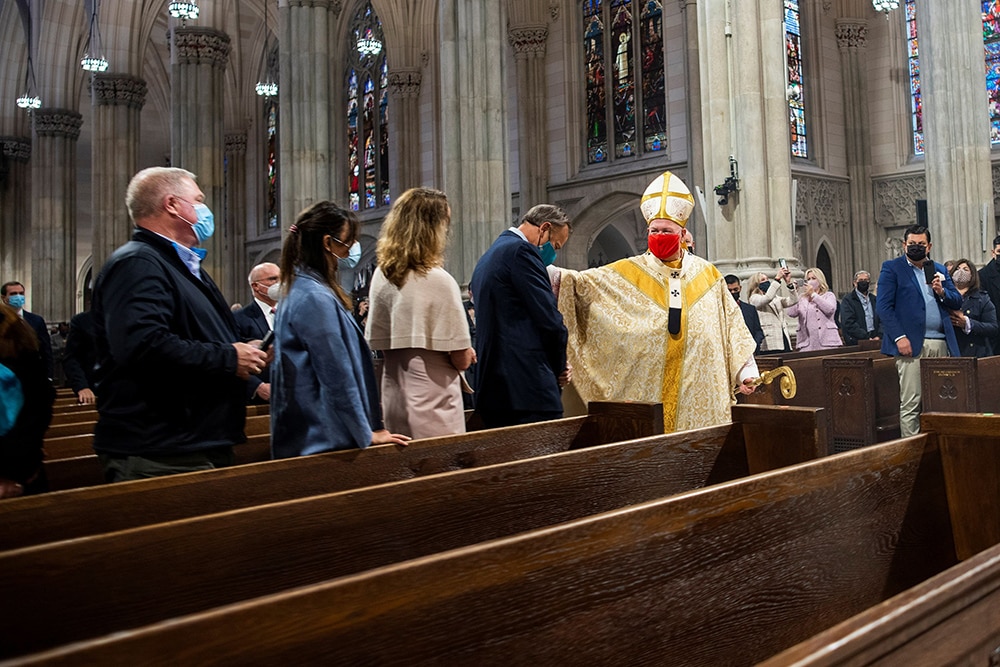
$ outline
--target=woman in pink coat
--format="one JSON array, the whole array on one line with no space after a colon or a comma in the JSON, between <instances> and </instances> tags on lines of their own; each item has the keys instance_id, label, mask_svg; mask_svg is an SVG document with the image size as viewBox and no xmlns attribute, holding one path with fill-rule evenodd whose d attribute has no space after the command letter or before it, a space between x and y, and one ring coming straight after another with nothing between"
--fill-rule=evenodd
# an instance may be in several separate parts
<instances>
[{"instance_id":1,"label":"woman in pink coat","mask_svg":"<svg viewBox=\"0 0 1000 667\"><path fill-rule=\"evenodd\" d=\"M786 310L788 316L798 318L798 331L796 339L796 351L807 351L838 347L842 342L835 320L837 304L836 296L829 290L824 273L819 268L809 268L805 274L805 284L796 290L798 301Z\"/></svg>"}]
</instances>

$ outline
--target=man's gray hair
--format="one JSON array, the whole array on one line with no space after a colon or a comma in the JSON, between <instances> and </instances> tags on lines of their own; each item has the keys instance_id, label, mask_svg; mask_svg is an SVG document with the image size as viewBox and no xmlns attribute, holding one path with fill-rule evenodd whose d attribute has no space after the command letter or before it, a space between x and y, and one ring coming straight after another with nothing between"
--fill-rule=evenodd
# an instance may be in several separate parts
<instances>
[{"instance_id":1,"label":"man's gray hair","mask_svg":"<svg viewBox=\"0 0 1000 667\"><path fill-rule=\"evenodd\" d=\"M859 277L863 274L867 275L870 277L871 275L869 271L863 270L858 270L854 275L854 280L857 281Z\"/></svg>"},{"instance_id":2,"label":"man's gray hair","mask_svg":"<svg viewBox=\"0 0 1000 667\"><path fill-rule=\"evenodd\" d=\"M566 213L560 207L549 204L538 204L529 209L521 218L522 223L528 223L534 226L539 226L544 222L549 222L554 226L559 227L563 227L570 224L570 220Z\"/></svg>"},{"instance_id":3,"label":"man's gray hair","mask_svg":"<svg viewBox=\"0 0 1000 667\"><path fill-rule=\"evenodd\" d=\"M196 180L196 176L191 172L181 168L163 167L152 167L141 170L131 180L127 189L125 201L130 217L134 223L153 216L158 212L164 196L175 193L179 189L185 179Z\"/></svg>"}]
</instances>

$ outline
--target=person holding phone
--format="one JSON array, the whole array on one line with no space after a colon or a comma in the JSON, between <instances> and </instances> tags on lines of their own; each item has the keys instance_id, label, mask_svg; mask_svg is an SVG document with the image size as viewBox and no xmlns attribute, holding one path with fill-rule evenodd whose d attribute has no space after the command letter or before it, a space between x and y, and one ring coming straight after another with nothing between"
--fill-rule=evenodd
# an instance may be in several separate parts
<instances>
[{"instance_id":1,"label":"person holding phone","mask_svg":"<svg viewBox=\"0 0 1000 667\"><path fill-rule=\"evenodd\" d=\"M813 267L806 270L804 283L797 283L796 294L798 301L786 310L789 317L798 317L798 330L796 338L796 351L808 351L839 347L842 343L835 320L837 300L833 292L829 290L825 275L819 268Z\"/></svg>"},{"instance_id":2,"label":"person holding phone","mask_svg":"<svg viewBox=\"0 0 1000 667\"><path fill-rule=\"evenodd\" d=\"M959 348L949 312L961 308L962 299L945 267L930 259L931 235L926 226L912 225L904 231L903 242L905 255L883 263L878 281L879 293L876 309L882 323L883 331L881 352L895 357L900 386L900 427L903 438L916 434L920 431L921 389L919 358L926 357L959 356Z\"/></svg>"}]
</instances>

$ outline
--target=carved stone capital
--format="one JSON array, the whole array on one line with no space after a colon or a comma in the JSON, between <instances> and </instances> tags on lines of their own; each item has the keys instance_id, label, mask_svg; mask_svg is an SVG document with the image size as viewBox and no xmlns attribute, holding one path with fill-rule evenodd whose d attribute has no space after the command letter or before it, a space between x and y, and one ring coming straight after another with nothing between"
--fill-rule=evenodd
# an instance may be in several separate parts
<instances>
[{"instance_id":1,"label":"carved stone capital","mask_svg":"<svg viewBox=\"0 0 1000 667\"><path fill-rule=\"evenodd\" d=\"M193 27L178 27L173 30L173 38L172 42L177 64L208 64L221 69L226 69L231 48L230 37L225 33L211 28Z\"/></svg>"},{"instance_id":2,"label":"carved stone capital","mask_svg":"<svg viewBox=\"0 0 1000 667\"><path fill-rule=\"evenodd\" d=\"M904 227L914 223L916 219L915 200L927 198L926 181L923 173L877 180L873 183L875 199L875 220L878 225L887 229Z\"/></svg>"},{"instance_id":3,"label":"carved stone capital","mask_svg":"<svg viewBox=\"0 0 1000 667\"><path fill-rule=\"evenodd\" d=\"M422 79L422 75L420 71L412 70L390 70L388 76L388 80L391 96L403 98L416 98L419 96Z\"/></svg>"},{"instance_id":4,"label":"carved stone capital","mask_svg":"<svg viewBox=\"0 0 1000 667\"><path fill-rule=\"evenodd\" d=\"M557 1L553 0L549 5L550 16L552 21L556 21L559 16L560 7Z\"/></svg>"},{"instance_id":5,"label":"carved stone capital","mask_svg":"<svg viewBox=\"0 0 1000 667\"><path fill-rule=\"evenodd\" d=\"M850 200L849 183L845 181L807 176L797 175L796 224L833 227L849 224L850 212L848 206Z\"/></svg>"},{"instance_id":6,"label":"carved stone capital","mask_svg":"<svg viewBox=\"0 0 1000 667\"><path fill-rule=\"evenodd\" d=\"M247 136L245 132L243 133L227 133L225 136L225 153L228 155L245 155L247 144Z\"/></svg>"},{"instance_id":7,"label":"carved stone capital","mask_svg":"<svg viewBox=\"0 0 1000 667\"><path fill-rule=\"evenodd\" d=\"M841 50L850 49L865 49L867 40L867 22L855 19L851 20L838 20L836 26L836 37L838 46Z\"/></svg>"},{"instance_id":8,"label":"carved stone capital","mask_svg":"<svg viewBox=\"0 0 1000 667\"><path fill-rule=\"evenodd\" d=\"M11 136L0 136L0 154L9 159L20 162L28 162L31 152L31 139Z\"/></svg>"},{"instance_id":9,"label":"carved stone capital","mask_svg":"<svg viewBox=\"0 0 1000 667\"><path fill-rule=\"evenodd\" d=\"M513 49L515 58L544 57L548 35L548 29L544 26L528 26L508 29L508 39Z\"/></svg>"},{"instance_id":10,"label":"carved stone capital","mask_svg":"<svg viewBox=\"0 0 1000 667\"><path fill-rule=\"evenodd\" d=\"M339 16L342 9L342 0L287 0L287 6L291 8L324 8L332 11L335 16Z\"/></svg>"},{"instance_id":11,"label":"carved stone capital","mask_svg":"<svg viewBox=\"0 0 1000 667\"><path fill-rule=\"evenodd\" d=\"M677 0L681 11L683 12L690 7L692 9L696 9L697 0Z\"/></svg>"},{"instance_id":12,"label":"carved stone capital","mask_svg":"<svg viewBox=\"0 0 1000 667\"><path fill-rule=\"evenodd\" d=\"M39 109L32 114L35 132L40 136L63 137L76 141L79 137L81 127L83 122L81 113L63 109Z\"/></svg>"},{"instance_id":13,"label":"carved stone capital","mask_svg":"<svg viewBox=\"0 0 1000 667\"><path fill-rule=\"evenodd\" d=\"M91 86L94 104L100 106L104 105L111 106L126 106L140 111L144 105L147 88L145 81L139 78L123 74L95 74L92 79Z\"/></svg>"}]
</instances>

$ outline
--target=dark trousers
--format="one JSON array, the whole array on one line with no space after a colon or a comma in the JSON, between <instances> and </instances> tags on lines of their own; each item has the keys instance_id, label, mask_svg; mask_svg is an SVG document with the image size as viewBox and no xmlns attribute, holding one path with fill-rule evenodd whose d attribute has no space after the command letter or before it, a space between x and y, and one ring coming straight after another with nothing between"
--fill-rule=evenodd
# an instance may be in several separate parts
<instances>
[{"instance_id":1,"label":"dark trousers","mask_svg":"<svg viewBox=\"0 0 1000 667\"><path fill-rule=\"evenodd\" d=\"M136 456L98 454L105 471L105 479L108 483L149 478L226 467L234 464L234 454L231 446L221 446L198 451L174 455L156 455Z\"/></svg>"},{"instance_id":2,"label":"dark trousers","mask_svg":"<svg viewBox=\"0 0 1000 667\"><path fill-rule=\"evenodd\" d=\"M478 411L483 423L486 428L494 428L545 421L562 418L563 411L516 411L494 412L484 410L480 408Z\"/></svg>"}]
</instances>

